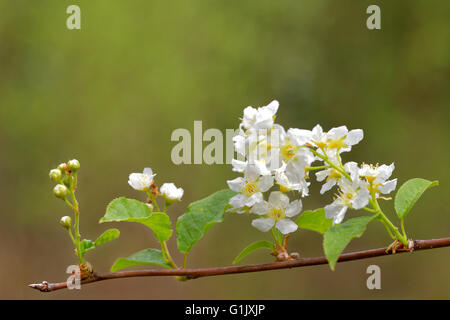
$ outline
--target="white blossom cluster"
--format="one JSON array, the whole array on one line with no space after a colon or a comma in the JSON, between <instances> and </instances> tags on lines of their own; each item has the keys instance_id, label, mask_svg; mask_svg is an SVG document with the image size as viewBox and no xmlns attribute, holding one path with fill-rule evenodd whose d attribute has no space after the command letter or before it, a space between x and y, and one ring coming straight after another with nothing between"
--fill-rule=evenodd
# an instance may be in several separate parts
<instances>
[{"instance_id":1,"label":"white blossom cluster","mask_svg":"<svg viewBox=\"0 0 450 320\"><path fill-rule=\"evenodd\" d=\"M364 138L362 129L349 130L344 126L333 128L326 133L319 124L310 130L291 128L286 131L281 125L274 123L279 105L277 100L261 108L245 107L237 135L233 138L235 150L239 158L232 161L233 171L241 173L241 177L227 181L229 188L237 193L229 202L234 212L241 213L251 213L260 216L251 222L253 226L264 232L275 229L284 234L296 231L298 226L291 218L301 213L302 203L299 198L291 202L287 194L290 190L298 197L307 197L309 192L309 173L314 171L318 182L323 182L320 193L322 194L337 186L337 192L333 202L325 207L326 218L332 219L335 224L342 222L348 208L361 209L367 206L373 197L377 197L381 194L388 194L396 188L397 179L389 180L395 164L376 166L364 164L360 166L355 162L342 163L341 154L349 151ZM266 192L270 192L267 201L264 201ZM274 191L274 185L278 185L278 190ZM321 162L315 166L311 165L316 162Z\"/></svg>"}]
</instances>

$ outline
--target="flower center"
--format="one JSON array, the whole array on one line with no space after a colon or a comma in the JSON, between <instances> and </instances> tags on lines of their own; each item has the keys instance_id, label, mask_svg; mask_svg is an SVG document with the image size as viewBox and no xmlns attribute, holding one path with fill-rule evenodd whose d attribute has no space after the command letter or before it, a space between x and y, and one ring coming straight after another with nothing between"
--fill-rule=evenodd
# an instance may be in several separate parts
<instances>
[{"instance_id":1,"label":"flower center","mask_svg":"<svg viewBox=\"0 0 450 320\"><path fill-rule=\"evenodd\" d=\"M334 169L331 169L331 170L329 174L329 178L333 178L333 179L337 180L341 178L341 173L338 171Z\"/></svg>"},{"instance_id":2,"label":"flower center","mask_svg":"<svg viewBox=\"0 0 450 320\"><path fill-rule=\"evenodd\" d=\"M343 148L347 146L344 141L346 137L344 135L344 137L337 139L331 139L327 141L327 147L330 149L339 149Z\"/></svg>"},{"instance_id":3,"label":"flower center","mask_svg":"<svg viewBox=\"0 0 450 320\"><path fill-rule=\"evenodd\" d=\"M300 148L299 146L295 146L290 143L286 143L288 144L284 144L281 148L281 153L284 161L286 161L286 162L293 158L296 154L299 148Z\"/></svg>"},{"instance_id":4,"label":"flower center","mask_svg":"<svg viewBox=\"0 0 450 320\"><path fill-rule=\"evenodd\" d=\"M245 184L242 190L242 193L248 197L249 197L254 194L260 191L259 190L259 189L256 183L257 182L249 182Z\"/></svg>"},{"instance_id":5,"label":"flower center","mask_svg":"<svg viewBox=\"0 0 450 320\"><path fill-rule=\"evenodd\" d=\"M275 221L277 221L285 217L285 213L283 208L275 207L273 207L269 212L269 216Z\"/></svg>"}]
</instances>

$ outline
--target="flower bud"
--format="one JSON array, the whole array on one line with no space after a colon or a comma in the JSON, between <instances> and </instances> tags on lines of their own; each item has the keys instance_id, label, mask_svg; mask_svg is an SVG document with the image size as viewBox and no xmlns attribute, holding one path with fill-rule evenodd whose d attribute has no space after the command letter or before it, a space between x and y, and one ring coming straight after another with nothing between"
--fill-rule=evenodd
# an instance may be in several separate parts
<instances>
[{"instance_id":1,"label":"flower bud","mask_svg":"<svg viewBox=\"0 0 450 320\"><path fill-rule=\"evenodd\" d=\"M154 207L153 204L149 203L146 203L146 204L151 211L153 211Z\"/></svg>"},{"instance_id":2,"label":"flower bud","mask_svg":"<svg viewBox=\"0 0 450 320\"><path fill-rule=\"evenodd\" d=\"M185 191L181 188L177 188L173 183L165 183L161 186L160 191L163 197L164 197L167 204L170 204L176 201L180 201Z\"/></svg>"},{"instance_id":3,"label":"flower bud","mask_svg":"<svg viewBox=\"0 0 450 320\"><path fill-rule=\"evenodd\" d=\"M298 254L300 253L294 252L290 254L290 257L293 259L299 259L300 255Z\"/></svg>"},{"instance_id":4,"label":"flower bud","mask_svg":"<svg viewBox=\"0 0 450 320\"><path fill-rule=\"evenodd\" d=\"M80 164L78 160L74 159L69 161L68 161L67 165L69 169L69 170L73 171L77 171L80 167Z\"/></svg>"},{"instance_id":5,"label":"flower bud","mask_svg":"<svg viewBox=\"0 0 450 320\"><path fill-rule=\"evenodd\" d=\"M50 179L55 182L59 182L61 180L62 174L61 170L59 169L52 169L51 171L50 169L49 175Z\"/></svg>"},{"instance_id":6,"label":"flower bud","mask_svg":"<svg viewBox=\"0 0 450 320\"><path fill-rule=\"evenodd\" d=\"M64 228L69 229L71 227L72 221L70 217L69 216L65 216L61 218L60 223Z\"/></svg>"},{"instance_id":7,"label":"flower bud","mask_svg":"<svg viewBox=\"0 0 450 320\"><path fill-rule=\"evenodd\" d=\"M64 199L67 195L69 191L67 187L66 186L61 184L57 184L54 188L53 191L54 195L59 198Z\"/></svg>"},{"instance_id":8,"label":"flower bud","mask_svg":"<svg viewBox=\"0 0 450 320\"><path fill-rule=\"evenodd\" d=\"M67 169L67 165L66 163L62 163L57 167L61 172L65 172Z\"/></svg>"}]
</instances>

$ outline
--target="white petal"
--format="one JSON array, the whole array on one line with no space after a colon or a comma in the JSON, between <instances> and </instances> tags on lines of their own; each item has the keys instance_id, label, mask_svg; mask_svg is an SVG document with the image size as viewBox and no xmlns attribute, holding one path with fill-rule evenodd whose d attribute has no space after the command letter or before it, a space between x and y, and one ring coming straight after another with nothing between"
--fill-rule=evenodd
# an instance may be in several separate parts
<instances>
[{"instance_id":1,"label":"white petal","mask_svg":"<svg viewBox=\"0 0 450 320\"><path fill-rule=\"evenodd\" d=\"M273 176L269 175L267 176L261 176L258 181L257 183L258 187L261 192L265 192L267 191L273 186L274 182Z\"/></svg>"},{"instance_id":2,"label":"white petal","mask_svg":"<svg viewBox=\"0 0 450 320\"><path fill-rule=\"evenodd\" d=\"M335 184L336 186L336 180L334 179L329 179L326 183L322 185L320 192L322 194L323 194L327 191L331 189Z\"/></svg>"},{"instance_id":3,"label":"white petal","mask_svg":"<svg viewBox=\"0 0 450 320\"><path fill-rule=\"evenodd\" d=\"M347 162L344 166L345 170L349 173L352 180L353 181L357 180L359 177L359 170L358 165L356 162L350 161L352 162Z\"/></svg>"},{"instance_id":4,"label":"white petal","mask_svg":"<svg viewBox=\"0 0 450 320\"><path fill-rule=\"evenodd\" d=\"M245 206L251 207L260 202L263 201L263 197L261 192L259 192L254 194L249 197L246 197L245 204Z\"/></svg>"},{"instance_id":5,"label":"white petal","mask_svg":"<svg viewBox=\"0 0 450 320\"><path fill-rule=\"evenodd\" d=\"M255 204L250 211L252 213L254 213L260 215L264 215L268 213L269 211L269 205L267 201L262 201L260 202Z\"/></svg>"},{"instance_id":6,"label":"white petal","mask_svg":"<svg viewBox=\"0 0 450 320\"><path fill-rule=\"evenodd\" d=\"M326 218L330 219L331 217L334 221L334 223L340 223L344 217L345 213L347 210L347 206L345 206L339 203L339 200L335 201L329 205L327 205L324 207Z\"/></svg>"},{"instance_id":7,"label":"white petal","mask_svg":"<svg viewBox=\"0 0 450 320\"><path fill-rule=\"evenodd\" d=\"M275 223L273 219L269 218L260 218L253 220L251 224L260 231L265 232L269 231L274 225Z\"/></svg>"},{"instance_id":8,"label":"white petal","mask_svg":"<svg viewBox=\"0 0 450 320\"><path fill-rule=\"evenodd\" d=\"M245 195L241 194L237 194L229 200L229 204L234 208L239 208L244 207L248 198Z\"/></svg>"},{"instance_id":9,"label":"white petal","mask_svg":"<svg viewBox=\"0 0 450 320\"><path fill-rule=\"evenodd\" d=\"M279 102L276 100L274 100L266 106L262 108L265 108L269 110L272 116L276 114L279 107Z\"/></svg>"},{"instance_id":10,"label":"white petal","mask_svg":"<svg viewBox=\"0 0 450 320\"><path fill-rule=\"evenodd\" d=\"M307 130L294 128L289 128L287 134L288 136L295 144L300 146L305 144L310 141L312 135L311 131Z\"/></svg>"},{"instance_id":11,"label":"white petal","mask_svg":"<svg viewBox=\"0 0 450 320\"><path fill-rule=\"evenodd\" d=\"M378 190L383 194L388 194L392 192L392 191L396 189L397 181L397 179L393 179L386 182L382 185L378 187Z\"/></svg>"},{"instance_id":12,"label":"white petal","mask_svg":"<svg viewBox=\"0 0 450 320\"><path fill-rule=\"evenodd\" d=\"M328 176L330 172L330 169L325 169L327 170L323 170L316 172L316 177L318 182L320 182L326 179Z\"/></svg>"},{"instance_id":13,"label":"white petal","mask_svg":"<svg viewBox=\"0 0 450 320\"><path fill-rule=\"evenodd\" d=\"M289 203L289 197L279 191L274 191L270 193L268 201L272 207L280 207L285 208Z\"/></svg>"},{"instance_id":14,"label":"white petal","mask_svg":"<svg viewBox=\"0 0 450 320\"><path fill-rule=\"evenodd\" d=\"M296 200L294 201L293 201L286 207L285 214L288 217L292 217L299 214L301 212L302 208L302 204L301 200Z\"/></svg>"},{"instance_id":15,"label":"white petal","mask_svg":"<svg viewBox=\"0 0 450 320\"><path fill-rule=\"evenodd\" d=\"M245 170L247 163L244 161L240 161L236 159L232 159L232 163L231 163L233 168L231 169L235 172L243 172Z\"/></svg>"},{"instance_id":16,"label":"white petal","mask_svg":"<svg viewBox=\"0 0 450 320\"><path fill-rule=\"evenodd\" d=\"M339 139L347 135L348 134L348 130L346 126L339 126L341 127L336 127L331 129L327 132L327 136L331 139Z\"/></svg>"},{"instance_id":17,"label":"white petal","mask_svg":"<svg viewBox=\"0 0 450 320\"><path fill-rule=\"evenodd\" d=\"M294 232L298 229L298 225L294 222L288 219L282 219L278 221L277 220L276 227L282 234L286 234Z\"/></svg>"},{"instance_id":18,"label":"white petal","mask_svg":"<svg viewBox=\"0 0 450 320\"><path fill-rule=\"evenodd\" d=\"M349 146L355 145L360 142L363 138L363 130L361 129L353 129L355 130L351 130L347 135L346 140L345 138L345 143Z\"/></svg>"},{"instance_id":19,"label":"white petal","mask_svg":"<svg viewBox=\"0 0 450 320\"><path fill-rule=\"evenodd\" d=\"M241 177L239 177L232 180L228 180L227 183L230 189L236 192L241 192L243 187L244 181L245 180Z\"/></svg>"},{"instance_id":20,"label":"white petal","mask_svg":"<svg viewBox=\"0 0 450 320\"><path fill-rule=\"evenodd\" d=\"M144 168L143 173L144 174L149 176L153 176L153 172L151 168Z\"/></svg>"},{"instance_id":21,"label":"white petal","mask_svg":"<svg viewBox=\"0 0 450 320\"><path fill-rule=\"evenodd\" d=\"M369 202L370 193L366 187L361 187L361 188L357 193L352 202L352 205L353 209L357 210L362 208L366 206Z\"/></svg>"}]
</instances>

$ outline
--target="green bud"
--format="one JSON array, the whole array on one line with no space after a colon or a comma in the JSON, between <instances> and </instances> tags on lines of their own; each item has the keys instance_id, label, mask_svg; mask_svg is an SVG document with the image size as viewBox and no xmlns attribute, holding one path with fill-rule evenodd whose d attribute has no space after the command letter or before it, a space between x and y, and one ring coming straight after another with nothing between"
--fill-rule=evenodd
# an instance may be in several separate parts
<instances>
[{"instance_id":1,"label":"green bud","mask_svg":"<svg viewBox=\"0 0 450 320\"><path fill-rule=\"evenodd\" d=\"M80 167L80 164L78 160L74 159L69 161L68 161L67 165L69 169L69 170L73 171L77 171Z\"/></svg>"},{"instance_id":2,"label":"green bud","mask_svg":"<svg viewBox=\"0 0 450 320\"><path fill-rule=\"evenodd\" d=\"M67 195L69 191L67 187L66 186L61 184L57 184L54 188L53 191L54 195L59 198L64 199Z\"/></svg>"},{"instance_id":3,"label":"green bud","mask_svg":"<svg viewBox=\"0 0 450 320\"><path fill-rule=\"evenodd\" d=\"M69 229L71 227L72 221L70 217L69 216L65 216L61 218L60 223L64 228Z\"/></svg>"},{"instance_id":4,"label":"green bud","mask_svg":"<svg viewBox=\"0 0 450 320\"><path fill-rule=\"evenodd\" d=\"M55 182L59 182L61 180L62 174L61 170L59 169L52 169L51 171L50 169L49 175L50 179Z\"/></svg>"},{"instance_id":5,"label":"green bud","mask_svg":"<svg viewBox=\"0 0 450 320\"><path fill-rule=\"evenodd\" d=\"M57 167L61 172L65 172L67 168L67 164L66 163L62 163Z\"/></svg>"}]
</instances>

